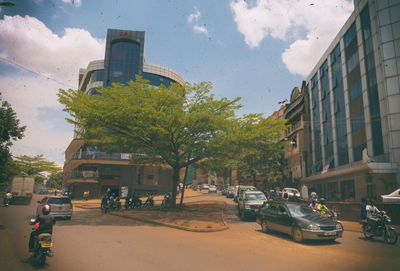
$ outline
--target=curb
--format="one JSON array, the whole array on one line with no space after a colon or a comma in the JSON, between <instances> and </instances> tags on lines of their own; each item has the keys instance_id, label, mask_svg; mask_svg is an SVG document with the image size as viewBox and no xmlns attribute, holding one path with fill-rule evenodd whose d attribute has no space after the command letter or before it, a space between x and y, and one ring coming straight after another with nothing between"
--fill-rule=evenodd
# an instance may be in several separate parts
<instances>
[{"instance_id":1,"label":"curb","mask_svg":"<svg viewBox=\"0 0 400 271\"><path fill-rule=\"evenodd\" d=\"M216 232L223 231L229 229L229 227L226 223L224 219L223 220L224 225L222 228L206 229L193 229L176 225L161 222L149 219L141 218L120 214L110 213L110 215L117 216L129 219L141 221L147 223L163 226L191 232Z\"/></svg>"}]
</instances>

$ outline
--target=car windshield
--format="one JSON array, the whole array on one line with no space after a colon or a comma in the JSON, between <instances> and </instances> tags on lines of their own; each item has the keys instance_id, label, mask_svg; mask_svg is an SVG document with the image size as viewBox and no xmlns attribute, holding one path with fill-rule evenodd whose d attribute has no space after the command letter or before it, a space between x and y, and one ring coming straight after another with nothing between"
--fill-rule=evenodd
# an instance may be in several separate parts
<instances>
[{"instance_id":1,"label":"car windshield","mask_svg":"<svg viewBox=\"0 0 400 271\"><path fill-rule=\"evenodd\" d=\"M289 210L292 217L302 217L311 215L315 215L317 214L313 209L306 205L300 204L287 204L287 206Z\"/></svg>"},{"instance_id":2,"label":"car windshield","mask_svg":"<svg viewBox=\"0 0 400 271\"><path fill-rule=\"evenodd\" d=\"M288 193L294 193L292 194L298 193L298 191L294 189L286 189L285 191Z\"/></svg>"},{"instance_id":3,"label":"car windshield","mask_svg":"<svg viewBox=\"0 0 400 271\"><path fill-rule=\"evenodd\" d=\"M69 204L71 203L71 199L67 198L50 198L48 202L48 203L53 204Z\"/></svg>"},{"instance_id":4,"label":"car windshield","mask_svg":"<svg viewBox=\"0 0 400 271\"><path fill-rule=\"evenodd\" d=\"M246 200L267 200L267 199L263 193L252 193L250 194L246 194L245 197Z\"/></svg>"}]
</instances>

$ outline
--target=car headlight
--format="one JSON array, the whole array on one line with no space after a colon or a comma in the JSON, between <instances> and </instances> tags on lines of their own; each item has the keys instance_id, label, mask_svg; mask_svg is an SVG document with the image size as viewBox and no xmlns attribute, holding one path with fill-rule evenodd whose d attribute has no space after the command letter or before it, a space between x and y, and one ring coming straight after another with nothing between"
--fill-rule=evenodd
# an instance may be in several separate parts
<instances>
[{"instance_id":1,"label":"car headlight","mask_svg":"<svg viewBox=\"0 0 400 271\"><path fill-rule=\"evenodd\" d=\"M308 225L307 228L309 230L314 230L312 231L320 230L320 226L316 224L310 224L312 225Z\"/></svg>"},{"instance_id":2,"label":"car headlight","mask_svg":"<svg viewBox=\"0 0 400 271\"><path fill-rule=\"evenodd\" d=\"M342 230L343 229L341 224L337 223L339 224L336 224L336 230Z\"/></svg>"}]
</instances>

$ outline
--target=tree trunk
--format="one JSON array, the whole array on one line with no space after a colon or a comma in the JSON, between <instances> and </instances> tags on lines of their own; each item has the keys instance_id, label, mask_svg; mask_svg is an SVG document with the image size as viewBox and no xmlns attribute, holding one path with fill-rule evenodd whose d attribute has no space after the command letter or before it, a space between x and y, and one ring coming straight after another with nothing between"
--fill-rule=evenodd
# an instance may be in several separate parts
<instances>
[{"instance_id":1,"label":"tree trunk","mask_svg":"<svg viewBox=\"0 0 400 271\"><path fill-rule=\"evenodd\" d=\"M174 167L173 169L173 173L172 196L172 207L175 207L176 205L176 204L177 186L179 182L179 174L180 168L178 167Z\"/></svg>"},{"instance_id":2,"label":"tree trunk","mask_svg":"<svg viewBox=\"0 0 400 271\"><path fill-rule=\"evenodd\" d=\"M230 175L229 176L230 186L232 186L232 168L230 168Z\"/></svg>"},{"instance_id":3,"label":"tree trunk","mask_svg":"<svg viewBox=\"0 0 400 271\"><path fill-rule=\"evenodd\" d=\"M256 173L254 173L253 176L253 186L256 187L257 182L256 177Z\"/></svg>"},{"instance_id":4,"label":"tree trunk","mask_svg":"<svg viewBox=\"0 0 400 271\"><path fill-rule=\"evenodd\" d=\"M184 205L183 204L183 201L185 189L187 176L188 171L188 167L190 166L186 166L185 171L185 173L183 183L183 188L182 190L180 202L180 206Z\"/></svg>"}]
</instances>

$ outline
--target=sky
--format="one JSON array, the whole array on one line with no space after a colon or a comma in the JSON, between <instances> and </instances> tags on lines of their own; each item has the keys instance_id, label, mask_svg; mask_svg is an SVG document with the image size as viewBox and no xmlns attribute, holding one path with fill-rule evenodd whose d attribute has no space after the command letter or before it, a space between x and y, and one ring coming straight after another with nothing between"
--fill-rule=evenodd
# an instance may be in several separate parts
<instances>
[{"instance_id":1,"label":"sky","mask_svg":"<svg viewBox=\"0 0 400 271\"><path fill-rule=\"evenodd\" d=\"M42 155L61 166L64 161L64 152L73 137L73 126L64 121L67 115L57 100L58 89L77 89L79 68L86 68L90 61L104 59L107 28L145 31L145 62L161 65L175 70L188 82L210 81L213 85L213 93L218 97L241 98L242 109L237 114L263 113L266 117L279 108L279 102L289 97L293 87L300 86L353 11L353 0L157 0L14 0L15 6L11 7L0 6L0 90L3 100L10 102L22 125L28 126L24 138L15 142L11 150L14 155Z\"/></svg>"}]
</instances>

